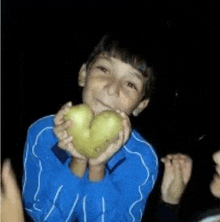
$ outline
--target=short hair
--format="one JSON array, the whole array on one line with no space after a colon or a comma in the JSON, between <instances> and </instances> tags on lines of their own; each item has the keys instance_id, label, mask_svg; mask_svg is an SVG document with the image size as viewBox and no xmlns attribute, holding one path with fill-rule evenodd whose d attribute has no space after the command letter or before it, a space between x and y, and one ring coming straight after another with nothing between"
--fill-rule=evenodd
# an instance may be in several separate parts
<instances>
[{"instance_id":1,"label":"short hair","mask_svg":"<svg viewBox=\"0 0 220 222\"><path fill-rule=\"evenodd\" d=\"M143 47L140 47L140 45L136 48L134 42L129 43L130 39L131 41L130 36L123 36L121 33L109 32L103 36L100 41L94 48L92 52L90 54L87 60L86 64L86 68L89 69L90 67L95 61L98 55L102 53L104 53L111 57L117 58L124 62L129 64L134 68L140 71L144 77L146 77L145 93L142 99L150 98L151 95L154 88L155 77L154 75L153 68L148 66L145 56L143 56L143 51L144 51ZM142 53L137 50L141 48L142 48Z\"/></svg>"}]
</instances>

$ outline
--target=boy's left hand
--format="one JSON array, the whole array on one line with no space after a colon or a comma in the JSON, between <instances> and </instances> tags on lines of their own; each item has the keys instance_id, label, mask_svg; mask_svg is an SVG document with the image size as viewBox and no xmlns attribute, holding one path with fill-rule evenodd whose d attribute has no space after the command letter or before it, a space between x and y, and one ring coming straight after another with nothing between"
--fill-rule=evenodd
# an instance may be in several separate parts
<instances>
[{"instance_id":1,"label":"boy's left hand","mask_svg":"<svg viewBox=\"0 0 220 222\"><path fill-rule=\"evenodd\" d=\"M131 131L131 125L129 117L123 112L120 112L119 110L115 111L120 114L123 118L123 130L119 133L119 137L111 144L109 146L101 155L96 158L92 159L89 159L89 165L92 166L96 166L105 165L108 160L117 152L128 139L130 135Z\"/></svg>"}]
</instances>

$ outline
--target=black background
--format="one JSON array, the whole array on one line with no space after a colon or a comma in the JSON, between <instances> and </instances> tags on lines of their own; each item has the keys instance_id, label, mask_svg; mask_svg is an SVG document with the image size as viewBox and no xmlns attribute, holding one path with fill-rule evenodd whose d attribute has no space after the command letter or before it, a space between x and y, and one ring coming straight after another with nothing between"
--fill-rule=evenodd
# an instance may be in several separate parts
<instances>
[{"instance_id":1,"label":"black background","mask_svg":"<svg viewBox=\"0 0 220 222\"><path fill-rule=\"evenodd\" d=\"M66 0L62 1L38 0L21 1L4 0L2 6L2 159L10 157L19 180L21 180L22 162L22 155L27 129L33 122L43 116L56 113L63 104L70 100L75 104L81 103L80 91L77 85L77 76L79 68L86 59L93 47L107 31L113 27L133 30L133 36L146 36L146 42L148 46L146 53L156 72L157 80L154 93L148 108L133 123L155 148L159 157L172 152L182 152L190 155L194 162L193 175L181 204L184 217L190 215L194 212L202 210L217 203L210 193L208 186L214 172L214 164L211 159L212 153L218 149L220 144L219 133L219 51L217 45L217 37L219 33L217 16L218 12L217 1L185 1L181 0L159 1L99 1L74 1ZM145 213L151 217L155 207L154 203L159 198L160 173L157 185L151 196L148 207L151 211Z\"/></svg>"}]
</instances>

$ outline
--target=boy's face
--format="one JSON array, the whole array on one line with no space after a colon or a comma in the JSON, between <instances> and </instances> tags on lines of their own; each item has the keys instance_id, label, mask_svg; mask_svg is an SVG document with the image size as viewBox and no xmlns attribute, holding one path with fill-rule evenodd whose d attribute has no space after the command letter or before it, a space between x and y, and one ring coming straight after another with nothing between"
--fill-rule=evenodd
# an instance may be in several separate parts
<instances>
[{"instance_id":1,"label":"boy's face","mask_svg":"<svg viewBox=\"0 0 220 222\"><path fill-rule=\"evenodd\" d=\"M142 100L144 93L146 79L139 71L128 64L123 62L119 59L111 57L101 54L95 58L89 69L87 71L84 63L79 73L79 85L83 87L83 92L82 97L83 103L89 104L93 110L95 115L102 111L111 109L116 111L117 110L124 112L129 116L133 112L138 111L139 113L148 105L148 100Z\"/></svg>"},{"instance_id":2,"label":"boy's face","mask_svg":"<svg viewBox=\"0 0 220 222\"><path fill-rule=\"evenodd\" d=\"M216 164L216 175L215 173L214 178L210 185L210 188L212 193L215 197L220 198L220 149L219 151L213 154L213 159Z\"/></svg>"}]
</instances>

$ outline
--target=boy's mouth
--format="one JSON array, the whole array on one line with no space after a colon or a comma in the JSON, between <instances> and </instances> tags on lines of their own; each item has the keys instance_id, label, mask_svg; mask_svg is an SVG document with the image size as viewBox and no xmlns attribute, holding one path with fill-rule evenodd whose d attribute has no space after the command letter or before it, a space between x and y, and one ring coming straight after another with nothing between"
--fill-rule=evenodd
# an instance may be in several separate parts
<instances>
[{"instance_id":1,"label":"boy's mouth","mask_svg":"<svg viewBox=\"0 0 220 222\"><path fill-rule=\"evenodd\" d=\"M115 110L112 108L108 105L107 105L100 100L98 98L97 100L105 109L106 110ZM103 109L103 111L104 111L104 110Z\"/></svg>"}]
</instances>

